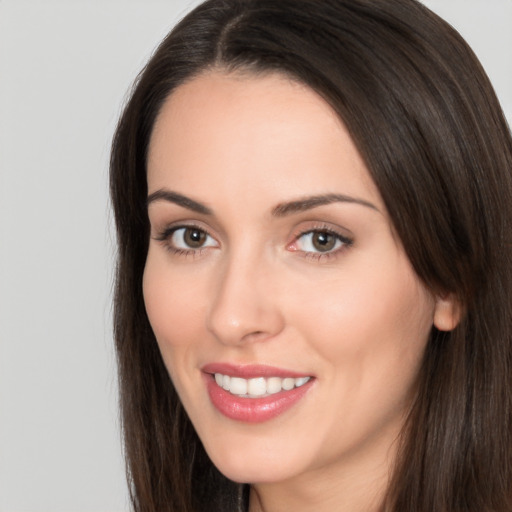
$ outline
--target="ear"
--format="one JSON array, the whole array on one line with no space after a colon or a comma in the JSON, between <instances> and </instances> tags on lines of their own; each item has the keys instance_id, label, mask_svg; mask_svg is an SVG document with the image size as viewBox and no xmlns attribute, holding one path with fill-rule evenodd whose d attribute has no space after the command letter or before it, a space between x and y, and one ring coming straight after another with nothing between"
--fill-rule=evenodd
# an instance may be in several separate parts
<instances>
[{"instance_id":1,"label":"ear","mask_svg":"<svg viewBox=\"0 0 512 512\"><path fill-rule=\"evenodd\" d=\"M452 293L437 297L434 312L433 324L439 331L451 331L458 325L461 319L461 310L460 303Z\"/></svg>"}]
</instances>

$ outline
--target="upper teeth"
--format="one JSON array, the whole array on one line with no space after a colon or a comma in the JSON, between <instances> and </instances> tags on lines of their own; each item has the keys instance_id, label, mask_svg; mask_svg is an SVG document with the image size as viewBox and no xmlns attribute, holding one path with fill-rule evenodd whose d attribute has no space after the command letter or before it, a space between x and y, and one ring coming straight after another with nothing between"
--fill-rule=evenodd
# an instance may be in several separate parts
<instances>
[{"instance_id":1,"label":"upper teeth","mask_svg":"<svg viewBox=\"0 0 512 512\"><path fill-rule=\"evenodd\" d=\"M309 381L311 377L289 378L272 377L266 378L262 377L247 379L225 375L219 373L215 373L215 380L218 385L227 391L235 395L250 397L261 397L266 395L278 393L282 390L288 391L296 387L300 387Z\"/></svg>"}]
</instances>

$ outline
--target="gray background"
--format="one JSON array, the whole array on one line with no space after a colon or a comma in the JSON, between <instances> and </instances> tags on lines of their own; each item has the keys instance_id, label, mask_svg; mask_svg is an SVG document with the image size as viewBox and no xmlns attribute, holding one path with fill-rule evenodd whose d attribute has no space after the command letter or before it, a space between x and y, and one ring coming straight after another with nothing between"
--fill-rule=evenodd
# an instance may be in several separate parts
<instances>
[{"instance_id":1,"label":"gray background","mask_svg":"<svg viewBox=\"0 0 512 512\"><path fill-rule=\"evenodd\" d=\"M107 192L107 172L110 137L130 83L165 32L197 1L117 0L0 0L0 512L114 512L128 510L117 415L115 369L111 340L110 303L114 246ZM427 4L447 19L465 36L483 62L495 86L509 119L512 123L512 0L425 0Z\"/></svg>"}]
</instances>

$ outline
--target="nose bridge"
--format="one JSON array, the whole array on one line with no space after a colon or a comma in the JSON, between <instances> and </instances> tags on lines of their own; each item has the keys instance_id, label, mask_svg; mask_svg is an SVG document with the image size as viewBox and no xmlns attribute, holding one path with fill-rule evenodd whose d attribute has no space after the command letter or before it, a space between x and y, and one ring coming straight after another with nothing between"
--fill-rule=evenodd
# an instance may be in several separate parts
<instances>
[{"instance_id":1,"label":"nose bridge","mask_svg":"<svg viewBox=\"0 0 512 512\"><path fill-rule=\"evenodd\" d=\"M216 280L215 292L211 303L207 321L208 327L218 340L225 344L236 344L258 339L262 340L274 336L283 328L283 318L275 296L272 292L275 277L272 262L262 255L246 247L245 250L232 251L223 258Z\"/></svg>"}]
</instances>

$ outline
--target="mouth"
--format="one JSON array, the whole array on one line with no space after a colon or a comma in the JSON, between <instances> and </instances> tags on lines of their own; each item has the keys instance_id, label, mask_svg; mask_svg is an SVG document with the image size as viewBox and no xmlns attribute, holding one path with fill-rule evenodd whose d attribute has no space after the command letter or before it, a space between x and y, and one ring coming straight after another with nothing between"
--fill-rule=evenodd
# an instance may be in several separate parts
<instances>
[{"instance_id":1,"label":"mouth","mask_svg":"<svg viewBox=\"0 0 512 512\"><path fill-rule=\"evenodd\" d=\"M214 407L223 415L233 420L249 423L261 423L272 419L282 414L300 402L312 386L316 379L312 376L260 365L238 366L227 364L212 364L205 366L202 370L210 400Z\"/></svg>"}]
</instances>

